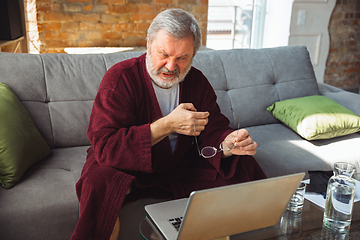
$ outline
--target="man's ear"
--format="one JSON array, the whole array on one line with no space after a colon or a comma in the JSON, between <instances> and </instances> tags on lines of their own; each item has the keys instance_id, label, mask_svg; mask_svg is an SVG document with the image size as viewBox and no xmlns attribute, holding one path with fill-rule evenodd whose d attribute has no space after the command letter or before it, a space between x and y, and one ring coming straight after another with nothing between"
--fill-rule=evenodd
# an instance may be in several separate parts
<instances>
[{"instance_id":1,"label":"man's ear","mask_svg":"<svg viewBox=\"0 0 360 240\"><path fill-rule=\"evenodd\" d=\"M149 35L147 33L147 51L149 48Z\"/></svg>"}]
</instances>

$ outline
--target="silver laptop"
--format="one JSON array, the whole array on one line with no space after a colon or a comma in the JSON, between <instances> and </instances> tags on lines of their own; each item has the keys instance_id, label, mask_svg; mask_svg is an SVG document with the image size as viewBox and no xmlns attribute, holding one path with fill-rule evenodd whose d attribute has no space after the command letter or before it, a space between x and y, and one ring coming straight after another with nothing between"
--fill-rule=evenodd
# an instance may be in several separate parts
<instances>
[{"instance_id":1,"label":"silver laptop","mask_svg":"<svg viewBox=\"0 0 360 240\"><path fill-rule=\"evenodd\" d=\"M188 198L153 204L145 206L148 221L163 238L169 240L189 240L193 239L198 240L204 239L208 240L228 236L275 225L283 213L292 195L305 175L305 173L298 173L284 176L249 182L204 190L192 192Z\"/></svg>"}]
</instances>

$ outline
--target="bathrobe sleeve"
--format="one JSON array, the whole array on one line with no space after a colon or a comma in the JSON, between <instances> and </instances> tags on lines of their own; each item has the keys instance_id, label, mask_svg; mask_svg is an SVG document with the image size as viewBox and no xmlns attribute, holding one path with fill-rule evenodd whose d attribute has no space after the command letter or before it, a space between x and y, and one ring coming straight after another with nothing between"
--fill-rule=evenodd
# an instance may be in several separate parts
<instances>
[{"instance_id":1,"label":"bathrobe sleeve","mask_svg":"<svg viewBox=\"0 0 360 240\"><path fill-rule=\"evenodd\" d=\"M144 83L141 69L140 62L137 58L121 64L117 64L107 71L101 83L96 97L94 102L89 124L87 135L91 144L91 150L96 160L100 165L113 167L125 171L132 171L153 172L153 166L151 156L151 139L150 132L151 114L145 114L149 104L143 104L143 98L147 98L149 103L152 101Z\"/></svg>"}]
</instances>

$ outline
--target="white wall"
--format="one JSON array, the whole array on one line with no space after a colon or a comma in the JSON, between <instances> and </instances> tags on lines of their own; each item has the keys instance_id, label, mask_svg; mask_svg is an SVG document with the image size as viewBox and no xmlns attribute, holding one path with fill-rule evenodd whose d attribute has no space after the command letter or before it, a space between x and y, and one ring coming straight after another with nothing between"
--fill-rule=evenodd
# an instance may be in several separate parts
<instances>
[{"instance_id":1,"label":"white wall","mask_svg":"<svg viewBox=\"0 0 360 240\"><path fill-rule=\"evenodd\" d=\"M313 64L315 74L318 82L324 82L324 74L326 66L326 63L329 52L330 41L328 29L329 21L337 0L294 0L292 11L289 39L288 45L302 45L306 46L309 52L312 64Z\"/></svg>"}]
</instances>

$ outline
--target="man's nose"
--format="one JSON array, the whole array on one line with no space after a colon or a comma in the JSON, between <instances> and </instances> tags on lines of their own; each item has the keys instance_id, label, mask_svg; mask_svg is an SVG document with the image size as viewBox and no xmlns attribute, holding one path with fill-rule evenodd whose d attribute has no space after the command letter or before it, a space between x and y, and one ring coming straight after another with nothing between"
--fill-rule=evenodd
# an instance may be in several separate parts
<instances>
[{"instance_id":1,"label":"man's nose","mask_svg":"<svg viewBox=\"0 0 360 240\"><path fill-rule=\"evenodd\" d=\"M177 65L175 60L169 59L166 64L165 67L170 71L175 71L173 70L177 69Z\"/></svg>"}]
</instances>

